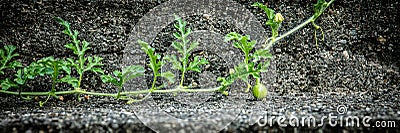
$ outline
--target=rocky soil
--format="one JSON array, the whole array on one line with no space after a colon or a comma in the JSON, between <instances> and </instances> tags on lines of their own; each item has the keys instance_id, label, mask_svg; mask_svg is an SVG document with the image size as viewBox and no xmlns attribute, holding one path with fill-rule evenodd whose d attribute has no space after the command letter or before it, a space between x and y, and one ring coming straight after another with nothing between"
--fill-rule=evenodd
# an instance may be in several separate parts
<instances>
[{"instance_id":1,"label":"rocky soil","mask_svg":"<svg viewBox=\"0 0 400 133\"><path fill-rule=\"evenodd\" d=\"M154 128L167 130L172 128L179 132L195 131L200 132L211 130L218 131L219 124L232 121L232 123L222 128L220 132L247 132L270 131L274 132L289 131L311 131L344 132L350 131L379 132L383 130L390 132L399 132L400 120L400 76L399 11L400 1L347 0L349 1L337 1L315 22L324 28L325 39L320 41L317 49L313 37L313 26L309 25L274 45L272 49L274 54L272 79L269 83L269 96L260 102L247 95L227 97L217 94L211 94L211 99L195 106L189 106L176 100L173 95L165 95L149 104L162 110L150 110L152 117L145 118L152 121L152 125L142 123L143 119L135 115L139 110L148 111L145 107L141 110L137 104L131 105L113 98L92 96L79 102L74 95L66 95L64 101L52 99L43 107L39 107L37 100L25 101L16 96L0 94L0 132L153 132ZM72 52L63 47L70 40L61 32L62 28L53 18L60 16L71 23L71 28L79 31L81 39L90 42L92 48L88 54L103 57L105 74L122 67L125 49L131 41L134 29L139 20L154 8L168 1L164 0L106 2L100 1L9 1L0 1L0 33L1 47L11 44L16 46L21 56L17 59L26 65L43 57L52 56L60 58L71 57ZM254 123L254 119L259 116L294 116L301 117L314 116L319 123L322 117L331 113L345 117L349 116L372 117L371 124L377 121L396 121L396 127L391 128L330 126L325 119L323 127L281 127L275 124L264 126ZM285 17L281 33L290 29L307 19L312 13L312 1L299 1L274 0L274 1L258 1L267 4ZM209 30L222 35L232 31L241 32L241 27L236 27L225 20L202 14L184 18L194 30ZM237 54L219 56L217 51L200 50L196 53L212 60L211 65L204 68L215 76L227 76L231 65L222 57L241 56ZM90 91L116 93L116 88L109 84L102 83L98 75L88 72L84 77L82 88ZM175 40L172 35L174 25L170 24L159 33L154 33L156 37L151 43L159 53L166 54L170 43ZM183 119L198 119L197 114L218 114L218 118L202 123L183 124L170 120L165 114ZM29 82L25 91L48 91L50 87L50 77L41 77ZM259 9L250 6L255 0L234 0L253 14L261 24L265 23L266 15ZM214 78L190 72L185 84L216 85L208 82ZM231 113L220 109L224 107L236 107L234 97L242 100L240 108ZM69 90L69 85L59 84L57 90ZM7 71L6 75L1 75L0 79L13 76L14 71ZM337 108L343 106L347 109L344 114L338 114ZM222 49L217 45L209 45L208 49ZM264 26L267 32L269 27ZM146 75L149 80L152 76Z\"/></svg>"}]
</instances>

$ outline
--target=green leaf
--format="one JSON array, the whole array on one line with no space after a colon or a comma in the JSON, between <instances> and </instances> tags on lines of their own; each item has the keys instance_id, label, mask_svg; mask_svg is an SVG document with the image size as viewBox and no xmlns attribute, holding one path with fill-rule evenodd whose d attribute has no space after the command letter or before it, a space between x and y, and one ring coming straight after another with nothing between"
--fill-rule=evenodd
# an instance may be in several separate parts
<instances>
[{"instance_id":1,"label":"green leaf","mask_svg":"<svg viewBox=\"0 0 400 133\"><path fill-rule=\"evenodd\" d=\"M327 2L324 0L318 0L316 4L314 4L314 9L315 17L318 17L321 13L322 15L322 12L326 9L327 5Z\"/></svg>"},{"instance_id":2,"label":"green leaf","mask_svg":"<svg viewBox=\"0 0 400 133\"><path fill-rule=\"evenodd\" d=\"M39 101L39 106L42 107L43 107L43 106L45 102L41 101Z\"/></svg>"},{"instance_id":3,"label":"green leaf","mask_svg":"<svg viewBox=\"0 0 400 133\"><path fill-rule=\"evenodd\" d=\"M122 76L123 74L124 81L127 81L137 77L143 76L145 71L144 67L143 66L135 65L131 65L133 66L129 66L123 69Z\"/></svg>"},{"instance_id":4,"label":"green leaf","mask_svg":"<svg viewBox=\"0 0 400 133\"><path fill-rule=\"evenodd\" d=\"M244 53L245 53L245 57L247 57L252 49L255 47L256 43L256 41L254 40L249 42L250 38L249 36L243 36L238 33L235 32L231 32L225 36L225 41L233 41L233 46L239 49Z\"/></svg>"},{"instance_id":5,"label":"green leaf","mask_svg":"<svg viewBox=\"0 0 400 133\"><path fill-rule=\"evenodd\" d=\"M170 62L171 64L172 62L172 69L177 70L181 70L182 72L183 68L181 62L177 60L176 56L174 55L166 55L168 56L164 57L164 59Z\"/></svg>"},{"instance_id":6,"label":"green leaf","mask_svg":"<svg viewBox=\"0 0 400 133\"><path fill-rule=\"evenodd\" d=\"M67 58L66 60L70 63L68 64L75 66L76 65L75 60L71 58Z\"/></svg>"},{"instance_id":7,"label":"green leaf","mask_svg":"<svg viewBox=\"0 0 400 133\"><path fill-rule=\"evenodd\" d=\"M69 75L66 76L60 79L61 82L63 82L67 83L71 85L75 88L78 88L78 82L79 82L77 78L72 77Z\"/></svg>"},{"instance_id":8,"label":"green leaf","mask_svg":"<svg viewBox=\"0 0 400 133\"><path fill-rule=\"evenodd\" d=\"M20 71L19 69L15 75L17 78L13 80L18 84L21 85L25 84L25 79L24 81L25 77L24 79L21 68ZM24 68L25 70L27 69L25 68Z\"/></svg>"},{"instance_id":9,"label":"green leaf","mask_svg":"<svg viewBox=\"0 0 400 133\"><path fill-rule=\"evenodd\" d=\"M84 55L87 50L90 49L89 44L87 41L82 41L82 45L83 43L82 48L79 54L80 55Z\"/></svg>"},{"instance_id":10,"label":"green leaf","mask_svg":"<svg viewBox=\"0 0 400 133\"><path fill-rule=\"evenodd\" d=\"M122 77L122 72L121 72L117 70L116 70L114 71L113 72L113 73L115 77L119 77L122 78L123 76Z\"/></svg>"},{"instance_id":11,"label":"green leaf","mask_svg":"<svg viewBox=\"0 0 400 133\"><path fill-rule=\"evenodd\" d=\"M179 39L181 39L182 36L178 33L173 33L174 37L175 37Z\"/></svg>"},{"instance_id":12,"label":"green leaf","mask_svg":"<svg viewBox=\"0 0 400 133\"><path fill-rule=\"evenodd\" d=\"M267 6L257 2L252 5L252 6L257 7L258 7L264 10L268 17L268 19L265 24L271 27L272 36L273 38L277 36L278 36L278 30L280 25L283 20L283 18L281 14L279 13L277 13L278 15L276 19L275 18L276 15L274 10L271 9L267 7Z\"/></svg>"},{"instance_id":13,"label":"green leaf","mask_svg":"<svg viewBox=\"0 0 400 133\"><path fill-rule=\"evenodd\" d=\"M188 51L189 52L196 48L199 44L196 42L192 42L194 43L191 43L189 48Z\"/></svg>"},{"instance_id":14,"label":"green leaf","mask_svg":"<svg viewBox=\"0 0 400 133\"><path fill-rule=\"evenodd\" d=\"M70 43L69 43L65 45L65 47L73 51L74 54L78 55L79 54L77 49L74 44Z\"/></svg>"},{"instance_id":15,"label":"green leaf","mask_svg":"<svg viewBox=\"0 0 400 133\"><path fill-rule=\"evenodd\" d=\"M14 69L20 67L22 67L22 63L17 61L14 61L10 63L9 68Z\"/></svg>"},{"instance_id":16,"label":"green leaf","mask_svg":"<svg viewBox=\"0 0 400 133\"><path fill-rule=\"evenodd\" d=\"M117 79L109 75L101 75L101 78L102 82L107 83L111 83L116 86L120 86L120 85Z\"/></svg>"},{"instance_id":17,"label":"green leaf","mask_svg":"<svg viewBox=\"0 0 400 133\"><path fill-rule=\"evenodd\" d=\"M236 67L234 68L235 72L234 74L235 76L236 77L244 81L244 82L248 82L247 81L249 75L246 67L247 65L243 63L241 63Z\"/></svg>"},{"instance_id":18,"label":"green leaf","mask_svg":"<svg viewBox=\"0 0 400 133\"><path fill-rule=\"evenodd\" d=\"M235 32L232 32L228 33L225 37L225 42L236 40L236 41L240 39L241 37L240 38L241 35Z\"/></svg>"},{"instance_id":19,"label":"green leaf","mask_svg":"<svg viewBox=\"0 0 400 133\"><path fill-rule=\"evenodd\" d=\"M18 85L14 83L8 78L5 79L5 80L1 82L2 91L3 90L8 90L10 88L14 87L18 87Z\"/></svg>"},{"instance_id":20,"label":"green leaf","mask_svg":"<svg viewBox=\"0 0 400 133\"><path fill-rule=\"evenodd\" d=\"M12 55L13 51L14 52L16 48L16 46L11 45L7 45L4 47L8 54L8 55Z\"/></svg>"},{"instance_id":21,"label":"green leaf","mask_svg":"<svg viewBox=\"0 0 400 133\"><path fill-rule=\"evenodd\" d=\"M150 63L148 65L154 72L158 73L158 71L161 67L161 63L158 60L162 57L159 54L155 53L155 49L148 45L149 44L140 40L138 40L138 44L142 46L142 48L141 48L148 56L150 60Z\"/></svg>"},{"instance_id":22,"label":"green leaf","mask_svg":"<svg viewBox=\"0 0 400 133\"><path fill-rule=\"evenodd\" d=\"M74 33L73 35L76 39L79 33L79 32L75 30L73 30L73 32ZM77 42L74 42L75 44L78 44L80 40L75 40L75 41L77 41ZM74 41L74 40L73 40Z\"/></svg>"},{"instance_id":23,"label":"green leaf","mask_svg":"<svg viewBox=\"0 0 400 133\"><path fill-rule=\"evenodd\" d=\"M0 49L0 58L1 56L0 65L0 74L4 74L3 70L6 69L15 69L21 67L22 67L22 65L21 63L17 61L12 61L11 63L11 60L15 57L19 56L19 54L18 53L14 53L16 49L16 46L10 45L6 45L5 44L4 49Z\"/></svg>"},{"instance_id":24,"label":"green leaf","mask_svg":"<svg viewBox=\"0 0 400 133\"><path fill-rule=\"evenodd\" d=\"M69 76L71 73L71 66L70 68L67 64L63 64L65 65L61 66L62 71L63 69Z\"/></svg>"},{"instance_id":25,"label":"green leaf","mask_svg":"<svg viewBox=\"0 0 400 133\"><path fill-rule=\"evenodd\" d=\"M199 44L197 42L189 40L187 37L192 33L192 30L188 27L186 27L187 23L183 21L180 17L176 16L175 17L177 23L174 24L175 27L179 32L174 33L174 36L180 41L176 41L172 43L172 45L180 54L179 58L174 55L168 55L164 58L171 63L172 63L172 69L179 70L181 71L182 75L186 72L186 71L190 71L201 72L201 70L199 66L208 63L205 59L199 60L197 56L193 62L189 62L189 57L191 53L191 51L195 49ZM182 76L180 85L181 87L183 83L184 77L185 76Z\"/></svg>"},{"instance_id":26,"label":"green leaf","mask_svg":"<svg viewBox=\"0 0 400 133\"><path fill-rule=\"evenodd\" d=\"M253 55L252 58L253 58L253 62L256 62L262 59L271 59L273 57L269 50L265 49L258 49L260 50L256 50Z\"/></svg>"},{"instance_id":27,"label":"green leaf","mask_svg":"<svg viewBox=\"0 0 400 133\"><path fill-rule=\"evenodd\" d=\"M49 75L53 74L54 70L51 68L44 68L42 72L41 70L41 73Z\"/></svg>"},{"instance_id":28,"label":"green leaf","mask_svg":"<svg viewBox=\"0 0 400 133\"><path fill-rule=\"evenodd\" d=\"M103 74L105 72L100 68L92 68L91 71L95 73L98 73Z\"/></svg>"},{"instance_id":29,"label":"green leaf","mask_svg":"<svg viewBox=\"0 0 400 133\"><path fill-rule=\"evenodd\" d=\"M196 55L192 63L191 61L188 68L188 72L189 71L191 70L197 72L201 72L200 65L208 64L209 62L204 58L199 59L198 55L197 57Z\"/></svg>"},{"instance_id":30,"label":"green leaf","mask_svg":"<svg viewBox=\"0 0 400 133\"><path fill-rule=\"evenodd\" d=\"M179 42L172 42L172 46L180 53L184 53L182 46L183 45Z\"/></svg>"},{"instance_id":31,"label":"green leaf","mask_svg":"<svg viewBox=\"0 0 400 133\"><path fill-rule=\"evenodd\" d=\"M252 76L257 79L260 79L261 77L260 73L251 73Z\"/></svg>"},{"instance_id":32,"label":"green leaf","mask_svg":"<svg viewBox=\"0 0 400 133\"><path fill-rule=\"evenodd\" d=\"M175 76L172 72L168 71L168 72L161 73L161 77L162 77L168 80L169 82L174 83L175 81Z\"/></svg>"},{"instance_id":33,"label":"green leaf","mask_svg":"<svg viewBox=\"0 0 400 133\"><path fill-rule=\"evenodd\" d=\"M269 60L267 61L266 61L262 63L258 64L258 70L261 72L267 72L270 65L270 60Z\"/></svg>"},{"instance_id":34,"label":"green leaf","mask_svg":"<svg viewBox=\"0 0 400 133\"><path fill-rule=\"evenodd\" d=\"M265 5L261 3L256 2L256 4L255 2L252 6L260 8L263 10L264 10L267 15L269 20L273 20L274 18L274 14L275 16L274 12L275 11L269 8Z\"/></svg>"},{"instance_id":35,"label":"green leaf","mask_svg":"<svg viewBox=\"0 0 400 133\"><path fill-rule=\"evenodd\" d=\"M185 36L187 36L192 33L192 30L189 28L187 28L185 34Z\"/></svg>"},{"instance_id":36,"label":"green leaf","mask_svg":"<svg viewBox=\"0 0 400 133\"><path fill-rule=\"evenodd\" d=\"M55 17L56 21L58 21L60 25L64 26L65 28L65 30L63 32L68 35L72 35L71 31L70 30L70 26L69 22L66 21L59 17Z\"/></svg>"},{"instance_id":37,"label":"green leaf","mask_svg":"<svg viewBox=\"0 0 400 133\"><path fill-rule=\"evenodd\" d=\"M85 71L91 71L95 73L98 73L102 74L105 72L100 68L97 67L102 66L104 65L100 62L104 59L103 58L95 56L93 57L88 57L87 60L88 61L86 69L82 70Z\"/></svg>"}]
</instances>

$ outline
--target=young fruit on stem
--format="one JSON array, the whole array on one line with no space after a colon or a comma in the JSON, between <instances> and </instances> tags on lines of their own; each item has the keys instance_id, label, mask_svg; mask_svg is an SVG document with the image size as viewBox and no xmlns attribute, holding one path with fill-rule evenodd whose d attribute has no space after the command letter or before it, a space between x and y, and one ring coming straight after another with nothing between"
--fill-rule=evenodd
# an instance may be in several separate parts
<instances>
[{"instance_id":1,"label":"young fruit on stem","mask_svg":"<svg viewBox=\"0 0 400 133\"><path fill-rule=\"evenodd\" d=\"M231 41L233 42L233 46L239 49L243 52L245 57L244 62L235 67L235 72L231 74L230 75L227 79L219 77L221 78L217 79L222 83L222 88L226 88L226 86L232 84L236 79L240 79L247 83L248 86L245 91L246 92L250 91L251 85L248 81L250 75L257 80L256 85L257 89L253 88L253 93L257 92L257 98L259 98L264 95L266 95L266 91L258 91L260 90L264 90L265 87L261 89L258 89L264 86L260 83L261 73L262 72L267 72L272 55L269 51L270 50L262 49L256 49L254 53L250 53L255 47L255 46L257 42L254 40L250 41L250 37L241 35L235 32L232 32L227 35L226 36L225 40L227 41Z\"/></svg>"},{"instance_id":2,"label":"young fruit on stem","mask_svg":"<svg viewBox=\"0 0 400 133\"><path fill-rule=\"evenodd\" d=\"M270 26L272 34L272 35L269 39L270 41L274 41L275 39L279 34L279 32L278 32L282 22L283 22L284 19L281 13L276 13L275 15L275 11L272 9L267 7L266 5L256 2L251 6L258 7L264 10L267 15L268 19L266 23L266 25Z\"/></svg>"},{"instance_id":3,"label":"young fruit on stem","mask_svg":"<svg viewBox=\"0 0 400 133\"><path fill-rule=\"evenodd\" d=\"M255 86L254 86L252 91L253 95L256 99L262 99L266 97L267 95L267 88L264 86L266 85L264 85L258 81L257 82Z\"/></svg>"},{"instance_id":4,"label":"young fruit on stem","mask_svg":"<svg viewBox=\"0 0 400 133\"><path fill-rule=\"evenodd\" d=\"M191 40L187 39L188 35L193 31L189 28L186 28L186 22L185 22L180 18L176 16L177 23L174 25L177 30L178 28L178 32L174 33L173 35L180 41L171 43L173 44L171 45L180 53L180 57L178 58L174 55L170 55L165 57L165 59L172 63L172 68L176 70L180 70L181 72L181 77L179 87L184 89L183 85L185 73L189 71L201 72L200 66L203 65L210 63L204 58L200 58L197 56L195 56L193 61L189 63L189 57L191 53L191 51L195 49L198 45L198 43L194 41L192 43Z\"/></svg>"}]
</instances>

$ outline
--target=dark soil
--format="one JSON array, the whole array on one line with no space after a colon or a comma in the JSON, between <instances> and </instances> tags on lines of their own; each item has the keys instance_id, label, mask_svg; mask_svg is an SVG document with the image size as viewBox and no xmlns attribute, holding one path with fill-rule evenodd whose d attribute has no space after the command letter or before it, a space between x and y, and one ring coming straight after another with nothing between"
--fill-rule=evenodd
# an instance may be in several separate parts
<instances>
[{"instance_id":1,"label":"dark soil","mask_svg":"<svg viewBox=\"0 0 400 133\"><path fill-rule=\"evenodd\" d=\"M319 40L319 47L315 47L313 27L309 25L274 45L272 49L274 54L272 82L263 81L269 85L269 95L265 100L256 101L250 96L243 97L243 111L238 115L222 114L218 120L186 125L175 123L158 112L153 112L154 116L148 118L159 128L169 129L174 126L177 132L208 132L224 121L234 121L221 132L256 132L260 131L283 132L309 131L342 132L354 131L371 132L399 132L400 120L400 74L399 13L400 1L350 0L348 1L337 1L315 22L324 28L325 40ZM107 74L122 67L124 51L130 42L134 27L147 12L166 1L130 1L114 2L92 1L33 1L0 1L0 33L1 47L12 44L17 46L17 51L21 56L16 59L26 65L43 57L52 56L59 58L73 57L73 53L63 46L71 40L62 33L62 28L53 18L60 17L71 23L71 28L79 31L79 38L90 42L92 48L87 54L103 57L104 69ZM138 106L125 104L125 102L109 97L92 96L88 99L82 97L82 101L75 100L77 96L67 95L63 101L52 98L41 108L36 100L26 101L16 96L0 94L0 132L154 132L137 117ZM347 106L347 113L340 116L372 117L371 124L377 121L396 121L396 128L354 127L331 126L327 124L321 127L279 127L275 120L273 125L262 126L248 122L261 114L265 116L313 116L318 119L331 113L337 113L336 108L341 105ZM210 59L210 66L202 67L208 74L188 73L185 85L213 87L217 85L214 80L219 76L227 76L232 65L243 57L238 54L219 55L218 50L230 50L231 46L207 45L206 49L198 48L194 54ZM221 107L235 107L233 98L212 93L212 98L204 103L193 106L177 102L173 95L154 96L154 106L162 109L168 114L182 119L195 117L201 109L209 109L207 113L212 114ZM281 29L281 33L290 29L307 19L312 13L312 1L297 1L275 0L274 2L261 1L284 15L285 20ZM243 33L240 29L225 20L201 14L184 18L193 30L207 30L224 35L232 31ZM171 33L175 30L172 23L159 33L150 44L163 56L171 52L170 45L174 39ZM93 73L86 73L84 77L82 88L90 91L116 93L116 87L101 82L100 76ZM49 77L41 77L29 82L24 91L48 91L51 86ZM261 10L250 6L255 0L234 0L247 8L260 22L264 25L266 16ZM59 84L56 90L67 90L72 88L65 84ZM0 79L11 77L16 72L9 70ZM146 81L151 81L151 75L147 72ZM178 95L181 101L186 95ZM232 87L230 91L234 92L239 90ZM41 101L47 97L38 97ZM263 26L269 32L269 27ZM222 39L223 36L214 40ZM252 115L246 114L251 111Z\"/></svg>"}]
</instances>

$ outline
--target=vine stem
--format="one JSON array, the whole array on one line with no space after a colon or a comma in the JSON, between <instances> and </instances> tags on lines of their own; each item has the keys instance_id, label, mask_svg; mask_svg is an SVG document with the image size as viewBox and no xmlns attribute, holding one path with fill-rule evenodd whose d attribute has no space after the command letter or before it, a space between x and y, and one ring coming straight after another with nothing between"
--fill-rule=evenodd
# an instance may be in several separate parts
<instances>
[{"instance_id":1,"label":"vine stem","mask_svg":"<svg viewBox=\"0 0 400 133\"><path fill-rule=\"evenodd\" d=\"M0 90L0 93L2 93L14 95L35 96L44 96L48 95L52 93L56 95L76 94L83 94L101 96L106 96L115 97L119 94L109 93L104 93L92 92L88 92L84 90L79 89L75 89L75 90L66 91L50 92L52 91L46 92L16 92L12 91ZM220 91L218 90L222 87L217 87L206 89L192 89L176 87L175 89L163 90L153 90L149 89L147 90L129 91L125 92L121 92L120 95L139 94L143 94L151 92L152 93L162 93L181 92L213 92Z\"/></svg>"},{"instance_id":2,"label":"vine stem","mask_svg":"<svg viewBox=\"0 0 400 133\"><path fill-rule=\"evenodd\" d=\"M293 33L302 28L314 20L314 16L311 17L304 22L294 28L287 32L277 37L278 38L270 39L270 40L267 45L264 45L265 50L266 49L269 49L274 43L280 40Z\"/></svg>"},{"instance_id":3,"label":"vine stem","mask_svg":"<svg viewBox=\"0 0 400 133\"><path fill-rule=\"evenodd\" d=\"M183 87L184 78L185 72L185 70L183 71L182 72L180 83L180 87ZM184 69L186 69L185 67Z\"/></svg>"},{"instance_id":4,"label":"vine stem","mask_svg":"<svg viewBox=\"0 0 400 133\"><path fill-rule=\"evenodd\" d=\"M155 72L153 72L153 78L152 85L150 89L153 90L155 89L155 85L157 77L157 73Z\"/></svg>"}]
</instances>

